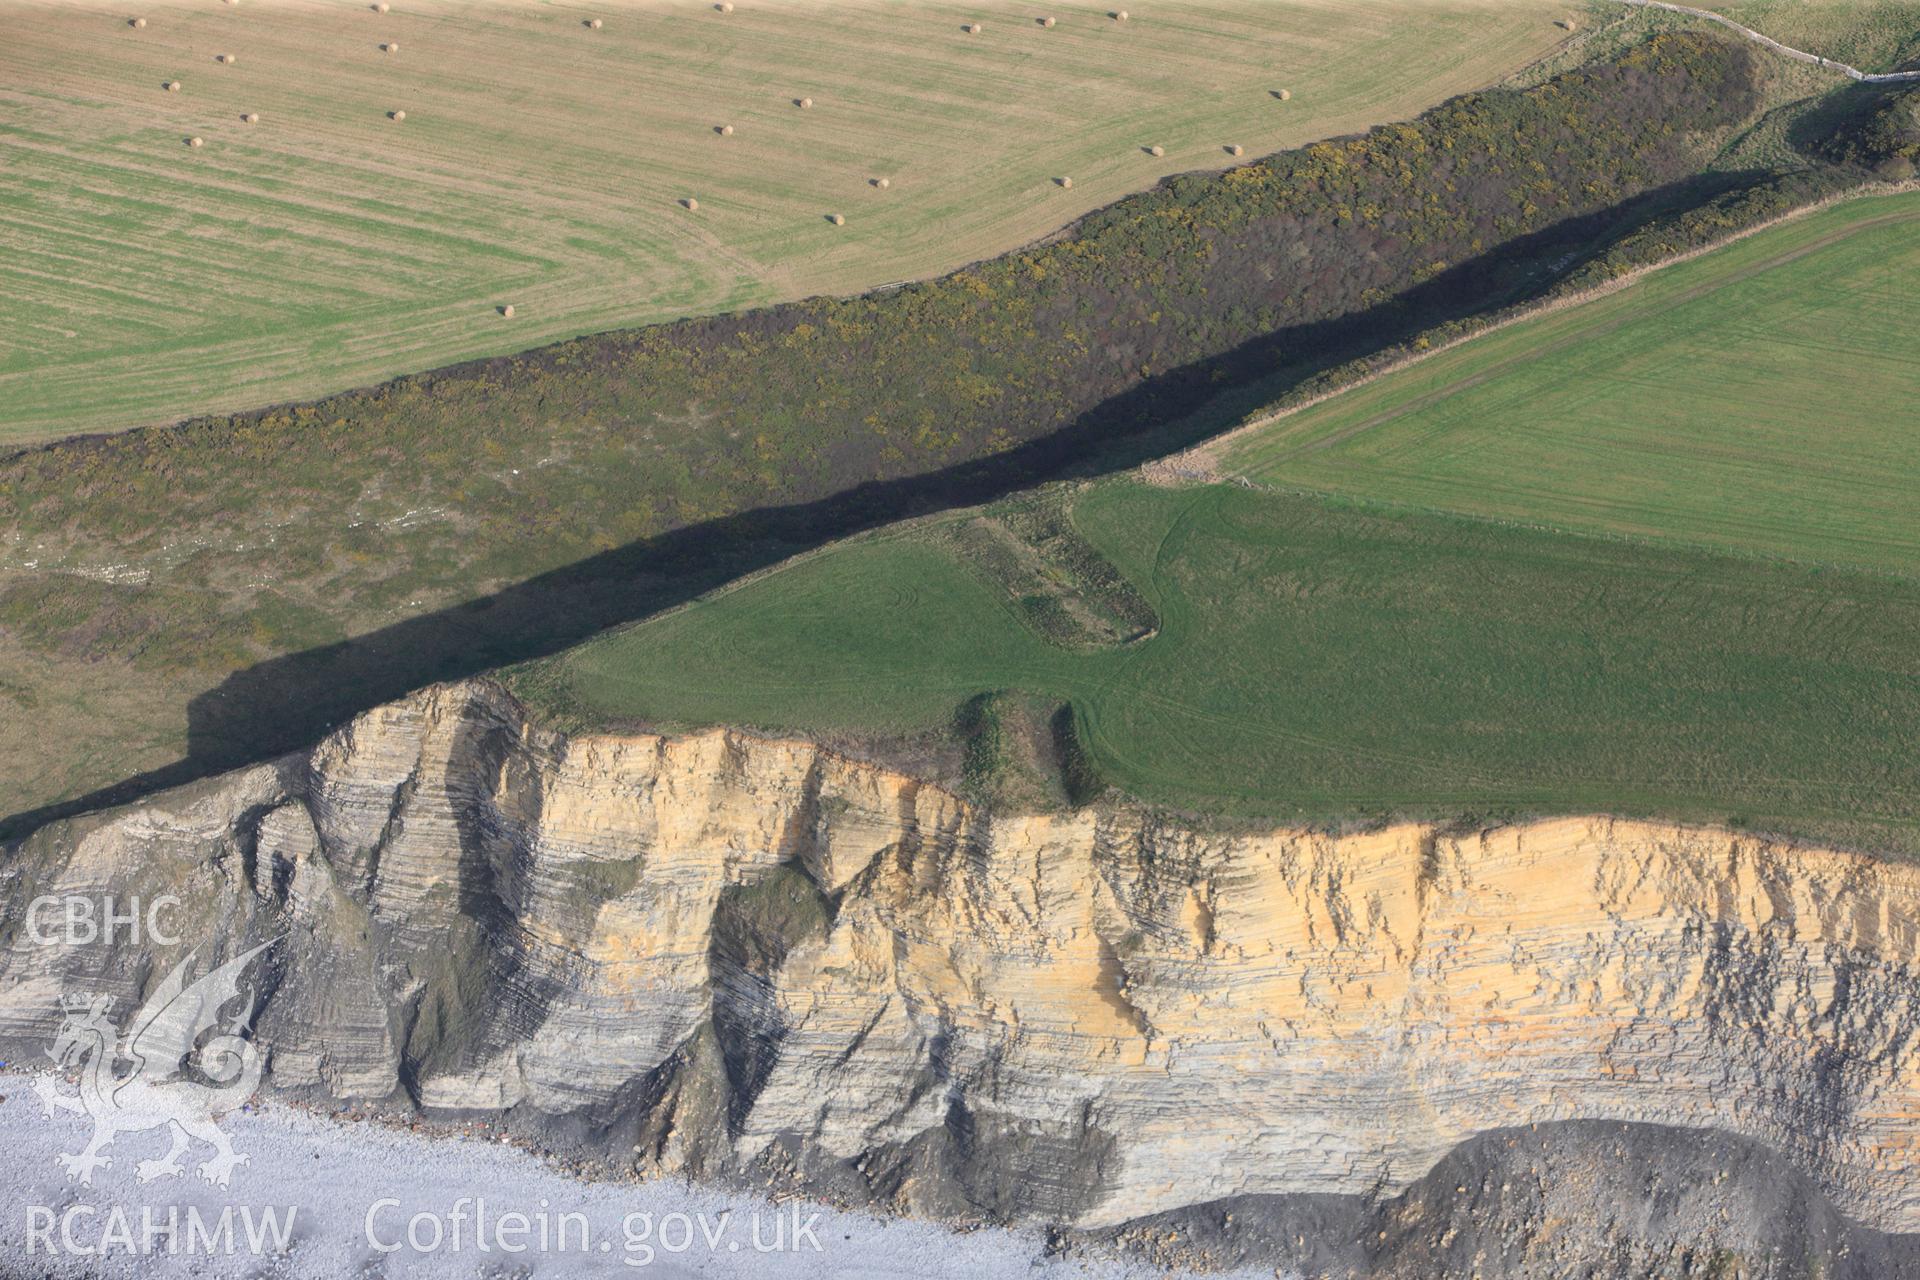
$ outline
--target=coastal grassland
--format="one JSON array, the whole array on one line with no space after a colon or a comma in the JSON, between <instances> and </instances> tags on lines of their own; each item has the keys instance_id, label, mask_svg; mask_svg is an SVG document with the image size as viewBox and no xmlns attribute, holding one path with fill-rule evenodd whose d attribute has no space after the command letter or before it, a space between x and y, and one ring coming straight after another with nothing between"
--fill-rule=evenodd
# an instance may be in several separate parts
<instances>
[{"instance_id":1,"label":"coastal grassland","mask_svg":"<svg viewBox=\"0 0 1920 1280\"><path fill-rule=\"evenodd\" d=\"M1018 246L1170 173L1226 168L1228 143L1256 155L1414 115L1451 95L1492 85L1565 39L1542 0L1188 0L1115 23L1102 5L1063 3L1050 30L1015 3L758 2L723 16L696 2L593 5L605 28L586 30L587 7L417 0L377 15L367 3L145 4L139 31L116 6L30 2L7 6L0 79L0 442L138 425L310 397L468 358L508 353L590 332L934 275Z\"/></svg>"},{"instance_id":2,"label":"coastal grassland","mask_svg":"<svg viewBox=\"0 0 1920 1280\"><path fill-rule=\"evenodd\" d=\"M807 548L929 509L974 504L1074 468L1122 468L1222 429L1303 381L1393 343L1545 296L1589 269L1612 269L1858 180L1851 170L1809 162L1794 174L1713 170L1720 146L1766 104L1765 70L1744 41L1681 34L1657 38L1529 89L1463 96L1407 123L1276 155L1222 174L1185 175L1096 211L1056 238L921 284L589 337L292 406L28 449L0 460L0 834L31 824L41 806L103 802L75 785L151 787L301 747L350 715L429 683L552 652ZM1128 628L1125 606L1092 583L1074 627ZM68 715L50 737L39 719L77 689L127 715ZM174 711L152 720L153 693L171 689ZM1060 540L1040 567L1073 554Z\"/></svg>"},{"instance_id":3,"label":"coastal grassland","mask_svg":"<svg viewBox=\"0 0 1920 1280\"><path fill-rule=\"evenodd\" d=\"M1845 202L1640 279L1619 292L1488 334L1241 435L1219 449L1221 469L1267 483L1597 532L1653 537L1809 561L1864 566L1920 577L1920 437L1912 428L1920 374L1920 194Z\"/></svg>"},{"instance_id":4,"label":"coastal grassland","mask_svg":"<svg viewBox=\"0 0 1920 1280\"><path fill-rule=\"evenodd\" d=\"M1342 822L1384 816L1604 811L1743 823L1900 850L1920 847L1920 765L1909 739L1920 705L1920 584L1859 572L1820 569L1220 485L1168 490L1117 477L1084 487L1071 510L1076 528L1152 603L1160 624L1150 637L1089 651L1050 643L994 575L971 562L938 522L853 541L511 674L511 685L537 709L573 727L730 723L780 732L889 735L950 722L972 697L1003 691L1068 703L1078 744L1100 777L1147 803L1253 818Z\"/></svg>"},{"instance_id":5,"label":"coastal grassland","mask_svg":"<svg viewBox=\"0 0 1920 1280\"><path fill-rule=\"evenodd\" d=\"M1920 8L1910 0L1694 0L1693 7L1712 10L1787 45L1871 72L1891 71L1908 66L1920 53Z\"/></svg>"}]
</instances>

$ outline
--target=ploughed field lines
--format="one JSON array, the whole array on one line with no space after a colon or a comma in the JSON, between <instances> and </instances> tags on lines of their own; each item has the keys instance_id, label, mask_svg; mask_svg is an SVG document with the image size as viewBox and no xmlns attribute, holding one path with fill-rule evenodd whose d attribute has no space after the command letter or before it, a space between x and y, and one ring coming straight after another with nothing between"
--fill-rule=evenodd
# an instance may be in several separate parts
<instances>
[{"instance_id":1,"label":"ploughed field lines","mask_svg":"<svg viewBox=\"0 0 1920 1280\"><path fill-rule=\"evenodd\" d=\"M916 286L606 334L275 409L18 452L0 482L11 550L0 584L0 695L25 712L0 727L0 782L19 781L0 832L309 743L345 717L425 684L549 653L805 549L916 511L1004 491L1088 457L1134 457L1249 402L1275 366L1245 353L1257 339L1301 371L1350 350L1359 336L1339 320L1416 281L1431 262L1472 253L1479 222L1417 194L1456 174L1495 233L1518 235L1520 262L1424 301L1392 331L1495 304L1565 249L1554 228L1600 214L1626 193L1693 179L1699 156L1675 137L1735 129L1753 103L1753 53L1731 41L1674 34L1529 89L1455 101L1412 123L1299 150L1219 176L1196 175L1120 201L1058 237ZM1035 600L1032 617L1069 635L1134 634L1140 627L1116 594L1110 603ZM91 713L117 688L172 690L176 711L130 720ZM1334 187L1406 228L1391 241L1339 214ZM816 93L814 108L779 107L793 121L824 119L830 105ZM1046 539L1066 562L1077 558L1071 538ZM221 158L218 136L187 161Z\"/></svg>"},{"instance_id":2,"label":"ploughed field lines","mask_svg":"<svg viewBox=\"0 0 1920 1280\"><path fill-rule=\"evenodd\" d=\"M148 6L145 28L100 5L14 7L0 56L0 132L9 152L0 188L0 441L122 426L291 399L593 331L937 273L1030 240L1167 173L1232 165L1231 145L1253 156L1396 117L1499 79L1562 39L1542 5L1204 1L1112 21L1105 6L1062 6L1051 29L1011 4L751 4L724 15L701 3L551 9L428 1L381 13L346 0L332 5Z\"/></svg>"}]
</instances>

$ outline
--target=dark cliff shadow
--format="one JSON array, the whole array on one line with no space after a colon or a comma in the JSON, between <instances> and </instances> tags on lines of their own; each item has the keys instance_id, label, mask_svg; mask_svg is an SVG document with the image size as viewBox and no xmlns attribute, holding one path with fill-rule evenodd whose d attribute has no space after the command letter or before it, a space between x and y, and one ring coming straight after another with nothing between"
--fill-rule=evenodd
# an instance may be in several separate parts
<instances>
[{"instance_id":1,"label":"dark cliff shadow","mask_svg":"<svg viewBox=\"0 0 1920 1280\"><path fill-rule=\"evenodd\" d=\"M1068 428L1001 453L925 474L858 485L818 500L755 509L691 525L578 561L461 605L404 621L347 641L274 658L235 673L190 703L187 758L76 799L0 818L0 842L13 843L47 822L118 804L308 745L348 718L431 683L473 676L501 666L553 654L613 626L638 621L807 549L905 518L983 502L1044 480L1121 470L1200 442L1319 374L1411 340L1423 331L1535 299L1613 244L1661 216L1773 178L1772 173L1705 174L1503 244L1364 311L1270 332L1216 356L1153 377L1081 414Z\"/></svg>"}]
</instances>

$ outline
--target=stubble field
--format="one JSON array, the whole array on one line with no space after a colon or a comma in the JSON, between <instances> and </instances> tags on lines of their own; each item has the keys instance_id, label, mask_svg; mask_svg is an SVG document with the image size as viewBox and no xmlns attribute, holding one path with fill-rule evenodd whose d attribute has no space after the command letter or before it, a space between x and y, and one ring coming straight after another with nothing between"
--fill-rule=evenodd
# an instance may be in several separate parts
<instances>
[{"instance_id":1,"label":"stubble field","mask_svg":"<svg viewBox=\"0 0 1920 1280\"><path fill-rule=\"evenodd\" d=\"M521 4L403 0L383 15L357 0L135 5L148 25L133 29L127 8L86 3L9 5L0 66L0 442L135 425L294 399L577 334L928 275L1021 244L1169 173L1233 165L1229 145L1252 156L1416 113L1446 96L1495 82L1567 38L1542 0L1290 0L1181 0L1111 19L1105 5L1055 4L1046 29L1031 6L1004 3L748 2L723 15L711 3Z\"/></svg>"}]
</instances>

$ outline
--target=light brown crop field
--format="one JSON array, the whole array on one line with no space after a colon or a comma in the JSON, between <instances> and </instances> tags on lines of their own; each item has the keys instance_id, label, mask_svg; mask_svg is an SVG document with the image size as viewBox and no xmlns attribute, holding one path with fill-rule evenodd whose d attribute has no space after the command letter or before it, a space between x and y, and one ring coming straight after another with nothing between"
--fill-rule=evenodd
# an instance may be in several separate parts
<instances>
[{"instance_id":1,"label":"light brown crop field","mask_svg":"<svg viewBox=\"0 0 1920 1280\"><path fill-rule=\"evenodd\" d=\"M727 15L697 0L628 4L397 1L386 14L356 0L100 2L7 4L0 24L0 442L123 427L298 398L591 331L929 275L1028 241L1169 173L1231 165L1230 145L1252 156L1416 113L1451 94L1495 83L1568 37L1552 23L1567 7L1538 0L1201 0L1138 5L1122 23L1103 5L1053 3L1046 28L1034 6L994 0L924 2L743 0Z\"/></svg>"}]
</instances>

